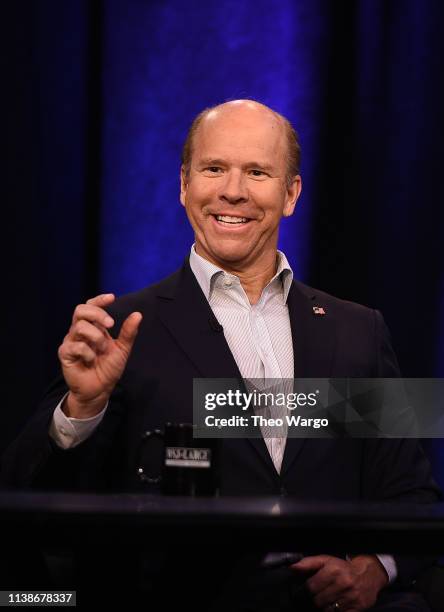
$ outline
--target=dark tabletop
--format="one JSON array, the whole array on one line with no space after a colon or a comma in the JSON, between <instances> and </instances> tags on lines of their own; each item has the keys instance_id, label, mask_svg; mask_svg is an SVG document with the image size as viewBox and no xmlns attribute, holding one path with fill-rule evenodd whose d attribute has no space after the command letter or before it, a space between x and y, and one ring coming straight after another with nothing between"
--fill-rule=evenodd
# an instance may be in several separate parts
<instances>
[{"instance_id":1,"label":"dark tabletop","mask_svg":"<svg viewBox=\"0 0 444 612\"><path fill-rule=\"evenodd\" d=\"M388 550L395 552L444 552L444 503L415 505L394 503L316 503L302 502L290 497L234 497L208 498L172 497L148 494L96 494L0 492L0 528L4 537L40 539L45 542L60 542L60 533L64 534L64 542L75 544L79 536L109 539L112 534L115 545L125 545L137 541L139 545L162 546L168 541L190 543L198 536L211 538L216 544L230 537L244 546L263 546L286 550L317 549L318 545L324 550L352 550L356 547L369 552Z\"/></svg>"}]
</instances>

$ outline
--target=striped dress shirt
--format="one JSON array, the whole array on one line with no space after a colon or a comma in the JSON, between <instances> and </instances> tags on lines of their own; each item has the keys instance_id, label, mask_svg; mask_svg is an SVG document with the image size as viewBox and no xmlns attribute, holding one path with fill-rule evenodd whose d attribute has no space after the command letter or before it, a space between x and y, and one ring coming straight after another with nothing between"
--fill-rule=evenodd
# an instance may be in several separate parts
<instances>
[{"instance_id":1,"label":"striped dress shirt","mask_svg":"<svg viewBox=\"0 0 444 612\"><path fill-rule=\"evenodd\" d=\"M279 379L293 380L294 374L293 347L287 299L293 278L293 273L283 252L277 251L277 272L263 290L257 304L251 304L237 276L228 273L197 254L193 245L190 256L190 266L219 323L222 325L225 338L243 378L258 385L262 381L275 381ZM280 437L270 437L263 428L264 439L276 470L280 474L286 439L286 430L282 431ZM275 411L280 409L276 406L268 416L273 417L283 416ZM276 385L272 385L275 393Z\"/></svg>"}]
</instances>

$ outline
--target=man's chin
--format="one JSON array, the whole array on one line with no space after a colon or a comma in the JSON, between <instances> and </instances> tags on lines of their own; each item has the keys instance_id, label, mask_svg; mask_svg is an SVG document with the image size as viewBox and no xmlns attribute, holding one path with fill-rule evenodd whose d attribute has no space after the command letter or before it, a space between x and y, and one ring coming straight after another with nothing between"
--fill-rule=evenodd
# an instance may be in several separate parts
<instances>
[{"instance_id":1,"label":"man's chin","mask_svg":"<svg viewBox=\"0 0 444 612\"><path fill-rule=\"evenodd\" d=\"M217 248L219 249L213 249L207 252L207 254L204 253L203 256L207 258L212 260L215 264L221 267L225 264L234 265L240 265L248 261L251 254L248 250L242 249L235 249L231 248L223 249Z\"/></svg>"}]
</instances>

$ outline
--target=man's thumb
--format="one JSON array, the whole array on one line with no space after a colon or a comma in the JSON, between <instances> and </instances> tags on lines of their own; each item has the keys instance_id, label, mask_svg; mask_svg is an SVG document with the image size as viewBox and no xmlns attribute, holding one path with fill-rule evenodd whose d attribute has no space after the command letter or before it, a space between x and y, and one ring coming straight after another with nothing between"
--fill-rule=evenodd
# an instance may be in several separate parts
<instances>
[{"instance_id":1,"label":"man's thumb","mask_svg":"<svg viewBox=\"0 0 444 612\"><path fill-rule=\"evenodd\" d=\"M132 312L127 318L122 325L117 341L125 346L127 350L131 349L138 332L139 325L142 319L142 314L139 312Z\"/></svg>"}]
</instances>

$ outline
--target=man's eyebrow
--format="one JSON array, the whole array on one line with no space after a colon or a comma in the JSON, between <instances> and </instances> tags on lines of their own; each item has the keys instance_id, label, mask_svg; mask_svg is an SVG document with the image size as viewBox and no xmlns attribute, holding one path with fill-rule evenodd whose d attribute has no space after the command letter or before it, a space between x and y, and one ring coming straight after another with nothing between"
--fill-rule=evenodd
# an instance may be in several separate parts
<instances>
[{"instance_id":1,"label":"man's eyebrow","mask_svg":"<svg viewBox=\"0 0 444 612\"><path fill-rule=\"evenodd\" d=\"M251 161L243 164L243 168L256 168L267 171L272 171L276 169L271 165L266 163L255 161ZM199 165L215 166L226 165L226 161L216 158L203 158L197 161Z\"/></svg>"},{"instance_id":2,"label":"man's eyebrow","mask_svg":"<svg viewBox=\"0 0 444 612\"><path fill-rule=\"evenodd\" d=\"M223 165L227 162L225 162L221 159L213 158L202 158L198 160L199 165L205 165L212 166Z\"/></svg>"},{"instance_id":3,"label":"man's eyebrow","mask_svg":"<svg viewBox=\"0 0 444 612\"><path fill-rule=\"evenodd\" d=\"M267 171L272 171L276 169L273 166L269 164L256 161L253 161L243 165L246 168L256 168Z\"/></svg>"}]
</instances>

